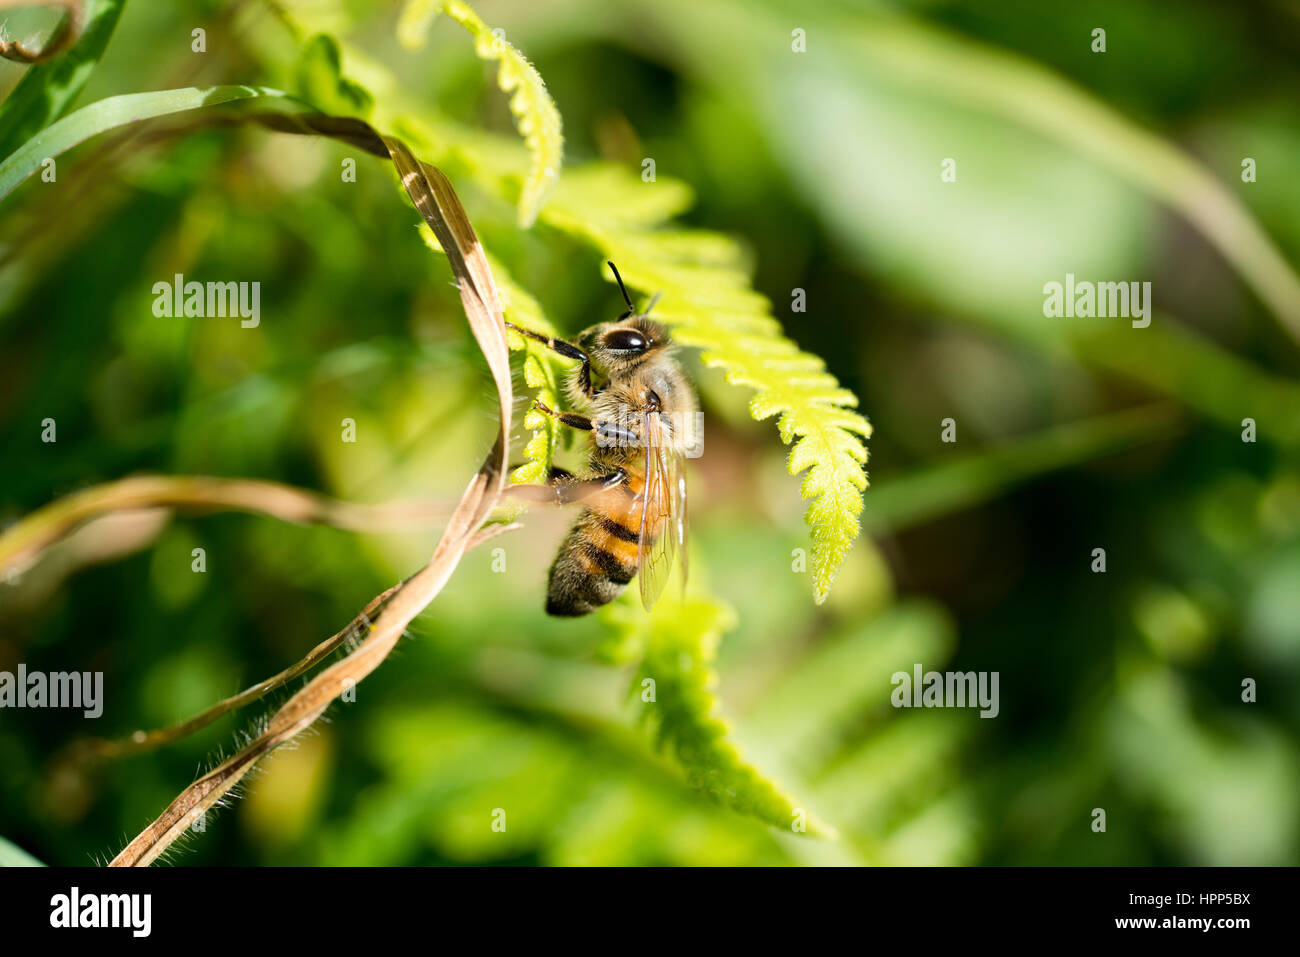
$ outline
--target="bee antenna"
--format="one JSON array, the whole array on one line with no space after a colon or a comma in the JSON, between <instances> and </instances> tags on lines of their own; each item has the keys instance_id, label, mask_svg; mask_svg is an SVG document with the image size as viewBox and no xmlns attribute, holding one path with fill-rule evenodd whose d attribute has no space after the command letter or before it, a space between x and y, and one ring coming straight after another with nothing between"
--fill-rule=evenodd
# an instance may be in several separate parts
<instances>
[{"instance_id":1,"label":"bee antenna","mask_svg":"<svg viewBox=\"0 0 1300 957\"><path fill-rule=\"evenodd\" d=\"M634 314L635 308L631 301L620 274L612 261L606 261L611 269L617 281L624 299L629 308L628 312L624 316Z\"/></svg>"}]
</instances>

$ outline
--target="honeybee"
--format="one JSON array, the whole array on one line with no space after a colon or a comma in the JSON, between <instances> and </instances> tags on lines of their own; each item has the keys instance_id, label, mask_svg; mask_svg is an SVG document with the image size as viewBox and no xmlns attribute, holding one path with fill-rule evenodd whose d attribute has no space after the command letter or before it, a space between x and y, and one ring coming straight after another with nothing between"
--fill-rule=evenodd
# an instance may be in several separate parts
<instances>
[{"instance_id":1,"label":"honeybee","mask_svg":"<svg viewBox=\"0 0 1300 957\"><path fill-rule=\"evenodd\" d=\"M584 508L560 548L549 574L546 613L557 616L580 617L615 599L636 576L644 608L650 609L663 591L677 556L684 584L686 575L687 502L684 458L698 453L700 439L698 401L692 386L675 357L675 347L664 326L636 311L615 265L608 262L628 307L616 320L590 326L571 343L505 323L510 328L581 364L567 377L566 392L571 405L583 412L560 412L536 402L533 407L571 428L589 433L587 468L580 475L553 468L547 485L510 485L509 494L526 500L558 505L581 503Z\"/></svg>"}]
</instances>

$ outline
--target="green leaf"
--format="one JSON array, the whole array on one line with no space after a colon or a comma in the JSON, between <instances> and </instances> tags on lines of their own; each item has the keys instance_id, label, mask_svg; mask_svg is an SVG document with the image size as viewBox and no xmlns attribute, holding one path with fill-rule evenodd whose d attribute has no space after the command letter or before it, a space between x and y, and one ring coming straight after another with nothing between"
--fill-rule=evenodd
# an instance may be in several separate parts
<instances>
[{"instance_id":1,"label":"green leaf","mask_svg":"<svg viewBox=\"0 0 1300 957\"><path fill-rule=\"evenodd\" d=\"M48 62L32 66L0 107L0 156L8 156L26 141L63 115L83 88L103 53L119 19L125 0L87 0L83 33L74 45Z\"/></svg>"},{"instance_id":2,"label":"green leaf","mask_svg":"<svg viewBox=\"0 0 1300 957\"><path fill-rule=\"evenodd\" d=\"M44 864L4 838L0 836L0 867L44 867Z\"/></svg>"},{"instance_id":3,"label":"green leaf","mask_svg":"<svg viewBox=\"0 0 1300 957\"><path fill-rule=\"evenodd\" d=\"M398 39L408 49L422 48L428 27L441 9L474 36L476 53L481 59L498 62L498 86L510 96L510 109L531 156L531 164L518 199L518 219L521 229L532 225L548 195L558 179L563 157L563 138L561 118L541 76L526 58L499 33L494 33L469 6L459 0L408 0L399 20Z\"/></svg>"},{"instance_id":4,"label":"green leaf","mask_svg":"<svg viewBox=\"0 0 1300 957\"><path fill-rule=\"evenodd\" d=\"M297 103L281 90L246 86L219 86L206 88L189 88L114 96L97 101L52 124L27 141L0 164L0 199L4 198L20 183L35 172L45 158L56 157L88 139L109 130L147 119L236 101L266 97Z\"/></svg>"},{"instance_id":5,"label":"green leaf","mask_svg":"<svg viewBox=\"0 0 1300 957\"><path fill-rule=\"evenodd\" d=\"M617 658L644 651L631 691L643 704L642 718L650 728L659 747L671 750L692 784L717 803L789 832L800 821L807 829L794 832L831 837L835 832L793 801L742 757L721 714L717 693L716 651L723 633L735 626L735 611L718 599L694 595L680 598L669 589L650 615L643 614L630 600L621 600L603 608L600 615L616 635L611 641ZM654 701L644 701L642 694L653 680Z\"/></svg>"},{"instance_id":6,"label":"green leaf","mask_svg":"<svg viewBox=\"0 0 1300 957\"><path fill-rule=\"evenodd\" d=\"M307 41L300 55L296 68L297 93L305 100L327 114L368 117L373 109L373 99L366 89L342 75L340 50L334 38L326 34L316 34Z\"/></svg>"}]
</instances>

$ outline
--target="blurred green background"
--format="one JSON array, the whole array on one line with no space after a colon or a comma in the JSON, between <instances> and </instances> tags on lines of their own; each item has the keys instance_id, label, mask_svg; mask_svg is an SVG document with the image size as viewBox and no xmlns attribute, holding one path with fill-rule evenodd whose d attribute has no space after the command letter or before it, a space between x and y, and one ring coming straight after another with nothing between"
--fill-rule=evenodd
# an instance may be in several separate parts
<instances>
[{"instance_id":1,"label":"blurred green background","mask_svg":"<svg viewBox=\"0 0 1300 957\"><path fill-rule=\"evenodd\" d=\"M719 648L720 697L745 756L841 833L834 842L787 834L704 800L636 724L627 668L603 663L609 625L543 616L545 573L570 515L537 513L500 541L507 571L494 572L491 547L472 552L393 657L293 749L276 753L176 859L180 864L1295 864L1300 861L1300 364L1290 266L1300 261L1300 13L1289 3L790 2L771 0L479 0L474 9L534 61L565 119L566 169L600 159L688 184L696 201L679 221L738 238L788 335L824 359L874 423L863 532L822 607L790 557L808 544L798 489L773 426L748 420L741 390L687 356L707 410L706 454L691 464L694 567L738 617ZM455 500L491 442L493 390L442 259L425 248L389 167L340 143L234 128L111 133L59 159L59 190L31 180L0 204L0 524L84 487L140 472L272 478L354 501ZM438 529L372 536L223 513L86 529L0 589L0 668L104 671L106 710L90 732L111 737L180 720L289 665L426 559ZM77 105L122 92L246 82L302 91L292 19L341 38L350 75L410 113L515 138L506 100L466 34L444 17L418 54L396 44L398 4L357 0L131 3ZM75 712L0 712L0 835L51 865L109 858L266 709L256 707L165 749L81 774L52 759L88 726ZM512 208L457 167L455 149L440 157L490 248L566 334L618 313L616 291L599 279L600 255L545 224L519 232ZM1043 318L1042 285L1070 273L1093 280L1150 280L1156 308L1153 324ZM1000 672L1001 714L891 709L889 675L924 668ZM154 317L152 286L172 277L262 282L262 323ZM25 68L3 62L0 93L11 91ZM358 421L357 443L339 442L344 417ZM40 442L42 419L57 420L58 443ZM1242 157L1257 160L1258 182L1241 182ZM1107 573L1089 572L1095 547L1107 549ZM943 418L956 419L958 442L939 441ZM207 551L207 573L190 572L193 547ZM1257 419L1259 441L1242 442L1242 419ZM191 52L193 28L207 30L207 53ZM490 829L492 809L507 808L507 832ZM1091 52L1093 28L1107 29L1106 53ZM1242 702L1243 679L1258 681L1258 702ZM946 157L956 159L957 182L939 181ZM1092 831L1093 808L1106 809L1107 832ZM337 171L357 155L355 184ZM1280 274L1258 243L1280 250Z\"/></svg>"}]
</instances>

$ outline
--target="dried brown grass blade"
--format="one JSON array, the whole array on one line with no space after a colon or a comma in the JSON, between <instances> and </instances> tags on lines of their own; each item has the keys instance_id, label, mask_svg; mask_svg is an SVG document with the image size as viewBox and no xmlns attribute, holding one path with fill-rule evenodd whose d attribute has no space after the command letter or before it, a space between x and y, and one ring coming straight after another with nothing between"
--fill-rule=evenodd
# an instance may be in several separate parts
<instances>
[{"instance_id":1,"label":"dried brown grass blade","mask_svg":"<svg viewBox=\"0 0 1300 957\"><path fill-rule=\"evenodd\" d=\"M114 866L143 866L151 863L206 812L220 801L259 759L311 726L337 696L370 674L390 653L411 620L437 596L468 549L506 528L482 525L500 498L506 475L506 458L513 396L500 298L483 250L451 184L439 170L417 160L399 140L384 137L384 143L398 169L404 187L447 251L469 322L491 369L499 397L499 432L492 450L469 484L434 551L428 564L389 594L367 638L348 657L327 668L293 696L271 717L263 731L240 751L188 787L110 863Z\"/></svg>"},{"instance_id":2,"label":"dried brown grass blade","mask_svg":"<svg viewBox=\"0 0 1300 957\"><path fill-rule=\"evenodd\" d=\"M348 625L318 645L292 666L224 700L195 716L168 727L149 731L138 731L123 739L84 739L71 744L56 765L65 761L78 765L87 760L113 760L156 749L181 739L201 729L221 717L256 701L305 673L341 647L351 638L358 638L368 630L377 611L401 585L395 585L374 597Z\"/></svg>"},{"instance_id":3,"label":"dried brown grass blade","mask_svg":"<svg viewBox=\"0 0 1300 957\"><path fill-rule=\"evenodd\" d=\"M248 479L231 479L200 476L137 476L84 489L39 508L0 534L0 579L22 572L34 562L44 550L89 521L106 513L145 508L169 508L200 511L228 509L263 514L296 524L325 524L352 531L396 531L413 526L431 525L445 517L451 509L447 504L427 503L366 505L341 501L282 483Z\"/></svg>"}]
</instances>

